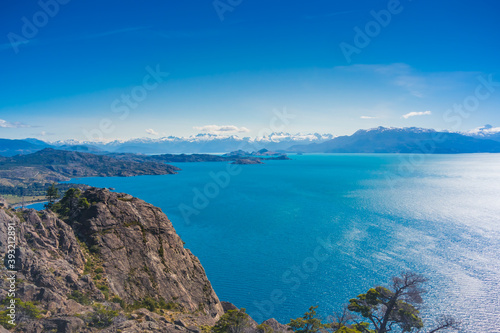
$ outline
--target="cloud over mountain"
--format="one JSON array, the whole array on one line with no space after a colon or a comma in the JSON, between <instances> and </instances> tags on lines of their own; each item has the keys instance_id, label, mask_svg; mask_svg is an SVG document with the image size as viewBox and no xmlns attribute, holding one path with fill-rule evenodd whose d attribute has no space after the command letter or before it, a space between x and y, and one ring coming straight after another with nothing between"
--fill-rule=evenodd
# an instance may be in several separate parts
<instances>
[{"instance_id":1,"label":"cloud over mountain","mask_svg":"<svg viewBox=\"0 0 500 333\"><path fill-rule=\"evenodd\" d=\"M411 112L406 114L402 116L402 118L407 119L411 117L417 116L430 115L433 113L430 111L424 111L422 112Z\"/></svg>"},{"instance_id":2,"label":"cloud over mountain","mask_svg":"<svg viewBox=\"0 0 500 333\"><path fill-rule=\"evenodd\" d=\"M235 133L244 133L249 132L249 129L248 129L244 127L238 127L234 125L208 125L204 126L198 126L192 127L195 129L202 132L209 133L217 134L220 133L226 133L230 132Z\"/></svg>"},{"instance_id":3,"label":"cloud over mountain","mask_svg":"<svg viewBox=\"0 0 500 333\"><path fill-rule=\"evenodd\" d=\"M159 134L159 133L152 129L148 129L144 130L147 131L145 132L151 135L158 136Z\"/></svg>"}]
</instances>

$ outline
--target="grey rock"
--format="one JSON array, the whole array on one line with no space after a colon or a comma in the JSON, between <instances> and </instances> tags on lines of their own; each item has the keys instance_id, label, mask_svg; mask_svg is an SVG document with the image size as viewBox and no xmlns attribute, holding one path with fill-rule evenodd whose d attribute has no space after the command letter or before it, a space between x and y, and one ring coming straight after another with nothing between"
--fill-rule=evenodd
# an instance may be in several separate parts
<instances>
[{"instance_id":1,"label":"grey rock","mask_svg":"<svg viewBox=\"0 0 500 333\"><path fill-rule=\"evenodd\" d=\"M159 304L169 304L172 312L193 314L189 321L182 319L175 324L167 319L167 313L163 316L143 309L137 311L139 318L131 322L123 317L111 326L116 330L119 325L131 331L194 331L198 325L213 325L224 312L199 260L186 248L170 222L160 209L131 196L93 188L82 194L92 204L87 208L78 208L70 212L65 221L51 211L37 211L30 209L13 210L5 206L0 207L0 256L4 259L7 249L9 223L15 225L17 238L16 261L18 284L18 297L23 301L36 302L38 309L47 311L45 319L23 322L23 331L35 333L52 330L59 332L92 332L92 328L82 328L83 320L75 316L92 312L91 302L100 302L112 309L123 311L118 303L108 304L101 289L103 284L107 286L110 298L119 297L126 303L143 302L146 297ZM87 303L81 304L69 297L76 290L81 297L88 299ZM96 261L101 269L98 280L92 268ZM6 290L6 280L0 279L0 290ZM0 292L0 302L6 297L6 293Z\"/></svg>"},{"instance_id":2,"label":"grey rock","mask_svg":"<svg viewBox=\"0 0 500 333\"><path fill-rule=\"evenodd\" d=\"M223 308L224 312L226 312L230 310L238 310L238 308L233 304L229 302L221 301L221 304Z\"/></svg>"},{"instance_id":3,"label":"grey rock","mask_svg":"<svg viewBox=\"0 0 500 333\"><path fill-rule=\"evenodd\" d=\"M263 323L261 324L269 326L275 333L281 332L280 333L285 332L289 332L292 330L291 329L288 325L284 325L278 322L276 319L272 318L263 322Z\"/></svg>"}]
</instances>

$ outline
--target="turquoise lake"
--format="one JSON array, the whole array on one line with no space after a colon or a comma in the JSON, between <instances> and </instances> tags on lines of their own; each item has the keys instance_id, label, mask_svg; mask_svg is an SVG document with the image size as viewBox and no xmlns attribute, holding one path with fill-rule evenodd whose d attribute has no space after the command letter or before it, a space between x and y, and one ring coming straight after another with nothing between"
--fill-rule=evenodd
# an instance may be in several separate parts
<instances>
[{"instance_id":1,"label":"turquoise lake","mask_svg":"<svg viewBox=\"0 0 500 333\"><path fill-rule=\"evenodd\" d=\"M318 312L325 317L340 309L350 299L376 285L385 284L393 276L405 269L420 273L429 278L422 315L430 321L441 313L452 314L463 321L465 327L476 332L493 332L500 326L500 154L434 155L372 155L340 154L336 155L292 155L290 161L269 161L262 165L242 165L228 174L228 167L236 168L226 163L174 163L183 170L176 175L121 178L85 178L70 181L101 187L111 187L133 195L161 208L168 216L189 249L200 259L219 298L244 308L258 321L273 317L284 323L303 314L312 305L319 305ZM210 196L205 201L200 194L205 192Z\"/></svg>"}]
</instances>

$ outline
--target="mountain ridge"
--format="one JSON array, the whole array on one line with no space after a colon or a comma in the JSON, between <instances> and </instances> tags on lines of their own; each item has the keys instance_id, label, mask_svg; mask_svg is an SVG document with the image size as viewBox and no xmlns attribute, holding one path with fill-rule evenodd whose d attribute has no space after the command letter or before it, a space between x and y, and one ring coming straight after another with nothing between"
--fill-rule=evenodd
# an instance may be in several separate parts
<instances>
[{"instance_id":1,"label":"mountain ridge","mask_svg":"<svg viewBox=\"0 0 500 333\"><path fill-rule=\"evenodd\" d=\"M445 154L468 153L500 153L500 142L483 138L477 138L453 132L438 131L431 129L412 127L401 128L389 127L380 127L364 130L360 130L349 136L340 136L328 141L319 144L301 145L295 145L286 150L287 152L306 153L438 153Z\"/></svg>"},{"instance_id":2,"label":"mountain ridge","mask_svg":"<svg viewBox=\"0 0 500 333\"><path fill-rule=\"evenodd\" d=\"M210 154L225 153L239 150L256 151L262 149L283 152L292 152L297 151L297 146L312 145L312 147L340 138L349 136L335 136L331 134L312 133L308 134L279 132L274 132L268 135L260 137L240 137L236 135L222 135L207 133L203 133L186 137L167 136L156 138L137 138L126 140L115 140L107 142L100 142L77 140L62 140L51 142L47 142L36 139L13 140L5 139L0 139L0 155L9 157L19 154L29 154L47 148L100 154L121 153L147 154L151 155L162 154ZM432 133L436 132L454 134L484 140L491 140L500 142L500 127L494 127L490 124L467 131L454 131L438 130L414 127L379 127L358 130L350 136L357 136L363 133L384 132ZM351 148L343 152L357 152L357 149ZM449 146L448 151L454 151Z\"/></svg>"},{"instance_id":3,"label":"mountain ridge","mask_svg":"<svg viewBox=\"0 0 500 333\"><path fill-rule=\"evenodd\" d=\"M149 161L140 162L119 160L110 156L71 151L56 150L52 148L45 148L30 154L7 157L0 158L0 180L5 180L14 186L22 185L23 184L28 185L32 183L49 183L61 181L69 181L71 178L101 176L101 177L118 176L156 175L173 174L181 169L161 162Z\"/></svg>"},{"instance_id":4,"label":"mountain ridge","mask_svg":"<svg viewBox=\"0 0 500 333\"><path fill-rule=\"evenodd\" d=\"M485 124L487 125L470 130L471 131L462 132L462 134L478 138L483 138L498 141L500 141L500 127L494 127L489 124Z\"/></svg>"}]
</instances>

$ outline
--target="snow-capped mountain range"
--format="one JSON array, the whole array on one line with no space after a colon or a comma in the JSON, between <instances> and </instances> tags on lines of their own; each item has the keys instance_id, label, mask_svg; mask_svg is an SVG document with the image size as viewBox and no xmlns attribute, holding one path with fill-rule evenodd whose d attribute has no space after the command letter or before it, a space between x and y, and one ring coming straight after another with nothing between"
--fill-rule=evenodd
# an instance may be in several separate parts
<instances>
[{"instance_id":1,"label":"snow-capped mountain range","mask_svg":"<svg viewBox=\"0 0 500 333\"><path fill-rule=\"evenodd\" d=\"M172 136L157 138L140 138L128 140L116 140L108 142L98 142L70 140L51 142L46 142L35 139L14 140L0 139L0 156L10 156L18 154L28 154L46 148L85 152L102 153L110 152L117 153L131 153L154 154L171 153L175 154L204 153L225 153L238 150L255 151L265 148L272 151L291 152L314 152L318 153L341 152L349 153L376 152L405 152L418 151L418 144L427 143L435 144L435 132L443 133L441 137L447 139L437 145L435 152L447 153L486 152L500 152L500 127L486 125L469 131L459 132L411 127L404 128L388 127L380 127L360 130L349 136L335 136L331 134L293 134L281 132L255 138L232 135L221 135L204 133L187 137L178 137Z\"/></svg>"},{"instance_id":2,"label":"snow-capped mountain range","mask_svg":"<svg viewBox=\"0 0 500 333\"><path fill-rule=\"evenodd\" d=\"M355 132L353 135L357 135L364 134L372 132L376 132L381 133L385 132L398 133L433 133L437 131L433 129L432 129L413 127L387 127L379 126L379 127L367 129L361 129Z\"/></svg>"},{"instance_id":3,"label":"snow-capped mountain range","mask_svg":"<svg viewBox=\"0 0 500 333\"><path fill-rule=\"evenodd\" d=\"M487 126L465 133L460 133L449 131L437 131L433 129L429 129L412 127L403 128L385 127L380 127L364 130L359 130L352 135L348 136L340 136L322 143L317 144L295 145L287 149L288 152L315 153L399 153L430 154L483 153L500 153L500 140L491 140L500 132L491 126Z\"/></svg>"},{"instance_id":4,"label":"snow-capped mountain range","mask_svg":"<svg viewBox=\"0 0 500 333\"><path fill-rule=\"evenodd\" d=\"M496 141L500 141L500 127L494 127L488 124L481 127L478 127L468 131L453 131L445 130L439 131L432 129L413 127L382 127L382 126L374 128L358 130L354 135L357 134L372 132L377 132L381 133L385 132L400 133L429 133L438 132L455 133L475 138L492 140Z\"/></svg>"},{"instance_id":5,"label":"snow-capped mountain range","mask_svg":"<svg viewBox=\"0 0 500 333\"><path fill-rule=\"evenodd\" d=\"M494 127L491 125L487 124L487 125L480 127L474 129L466 132L462 132L461 134L478 138L490 139L491 140L500 141L500 127Z\"/></svg>"},{"instance_id":6,"label":"snow-capped mountain range","mask_svg":"<svg viewBox=\"0 0 500 333\"><path fill-rule=\"evenodd\" d=\"M284 150L292 145L299 144L321 143L332 139L336 136L329 134L321 134L317 133L309 134L276 132L268 135L254 138L250 137L240 137L236 135L226 135L203 133L187 137L180 137L172 136L157 138L139 138L127 140L116 140L108 142L96 142L72 140L68 140L51 142L50 144L57 147L66 146L92 146L105 151L135 153L145 153L149 154L166 153L218 153L231 151L240 149L247 150L258 150L264 148L271 150Z\"/></svg>"}]
</instances>

